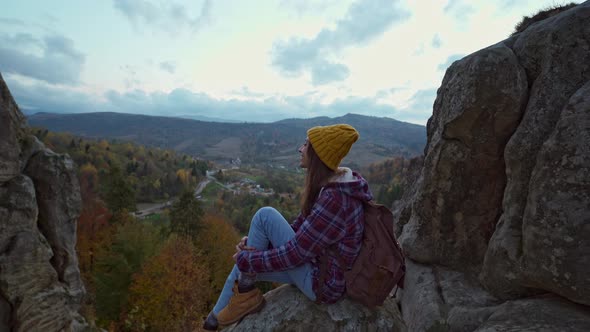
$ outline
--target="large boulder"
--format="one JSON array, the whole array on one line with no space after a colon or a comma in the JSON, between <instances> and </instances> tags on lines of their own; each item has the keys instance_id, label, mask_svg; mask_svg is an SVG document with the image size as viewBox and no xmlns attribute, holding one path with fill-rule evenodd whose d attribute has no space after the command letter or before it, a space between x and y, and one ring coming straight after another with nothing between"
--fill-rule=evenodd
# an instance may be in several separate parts
<instances>
[{"instance_id":1,"label":"large boulder","mask_svg":"<svg viewBox=\"0 0 590 332\"><path fill-rule=\"evenodd\" d=\"M0 73L0 182L6 181L20 174L20 168L19 159L21 151L19 142L23 135L21 128L25 121L24 117L20 111L5 83Z\"/></svg>"},{"instance_id":2,"label":"large boulder","mask_svg":"<svg viewBox=\"0 0 590 332\"><path fill-rule=\"evenodd\" d=\"M590 331L590 311L587 307L575 304L557 296L551 295L506 302L497 308L486 320L486 321L473 331L478 332L521 331L558 331L581 332Z\"/></svg>"},{"instance_id":3,"label":"large boulder","mask_svg":"<svg viewBox=\"0 0 590 332\"><path fill-rule=\"evenodd\" d=\"M24 118L18 109L5 83L0 75L0 307L0 331L82 331L90 328L78 311L85 290L81 281L75 250L76 236L76 222L81 206L80 191L74 165L68 156L55 154L46 148L24 128Z\"/></svg>"},{"instance_id":4,"label":"large boulder","mask_svg":"<svg viewBox=\"0 0 590 332\"><path fill-rule=\"evenodd\" d=\"M481 276L483 284L498 296L508 299L531 294L531 288L549 290L581 303L590 304L590 263L590 247L587 240L590 233L588 227L590 204L588 198L589 187L588 176L589 163L588 148L590 144L588 133L589 90L587 86L590 76L590 1L532 26L518 36L513 48L526 72L531 87L527 107L516 131L505 148L507 182L501 209L502 213L488 247Z\"/></svg>"},{"instance_id":5,"label":"large boulder","mask_svg":"<svg viewBox=\"0 0 590 332\"><path fill-rule=\"evenodd\" d=\"M393 202L392 211L394 218L394 232L396 237L399 237L404 227L409 221L412 214L412 203L416 196L418 189L420 186L420 176L424 161L423 155L410 159L407 167L408 171L405 176L401 180L400 186L404 188L402 198Z\"/></svg>"},{"instance_id":6,"label":"large boulder","mask_svg":"<svg viewBox=\"0 0 590 332\"><path fill-rule=\"evenodd\" d=\"M423 265L407 260L407 269L406 286L400 296L403 316L408 331L511 331L590 331L590 308L573 303L553 295L549 295L513 301L503 302L486 291L477 280L466 274L433 265Z\"/></svg>"},{"instance_id":7,"label":"large boulder","mask_svg":"<svg viewBox=\"0 0 590 332\"><path fill-rule=\"evenodd\" d=\"M77 219L81 210L81 200L79 184L74 163L67 155L60 155L48 150L42 150L34 155L28 162L25 172L34 182L39 210L38 227L51 246L53 254L51 262L58 275L60 281L66 284L70 292L80 301L85 292L81 279L75 247Z\"/></svg>"},{"instance_id":8,"label":"large boulder","mask_svg":"<svg viewBox=\"0 0 590 332\"><path fill-rule=\"evenodd\" d=\"M85 320L77 313L79 302L58 279L58 274L50 262L53 255L51 247L45 238L37 228L37 220L38 210L34 185L31 179L22 174L0 185L0 254L0 292L9 305L0 306L1 316L11 317L7 323L13 331L58 331L62 330L75 331L81 330Z\"/></svg>"},{"instance_id":9,"label":"large boulder","mask_svg":"<svg viewBox=\"0 0 590 332\"><path fill-rule=\"evenodd\" d=\"M527 202L523 217L522 270L525 285L548 290L580 303L590 305L590 200L590 81L571 97L549 139L545 141L537 157L537 162L532 172Z\"/></svg>"},{"instance_id":10,"label":"large boulder","mask_svg":"<svg viewBox=\"0 0 590 332\"><path fill-rule=\"evenodd\" d=\"M400 297L402 314L410 331L502 331L509 330L590 331L590 172L590 0L546 20L535 23L522 32L456 62L448 69L435 101L433 114L428 123L428 141L420 177L416 179L404 201L395 205L400 242L409 259L405 288Z\"/></svg>"},{"instance_id":11,"label":"large boulder","mask_svg":"<svg viewBox=\"0 0 590 332\"><path fill-rule=\"evenodd\" d=\"M405 282L405 287L400 295L403 317L409 331L424 331L440 329L442 331L448 330L453 331L472 331L483 323L494 311L500 301L484 290L477 281L463 273L450 270L441 266L420 264L406 259L407 271Z\"/></svg>"},{"instance_id":12,"label":"large boulder","mask_svg":"<svg viewBox=\"0 0 590 332\"><path fill-rule=\"evenodd\" d=\"M345 299L331 305L318 305L311 301L300 291L296 287L289 285L284 285L265 294L266 306L258 313L247 316L238 324L229 327L223 331L296 331L300 332L311 331L406 331L405 327L396 303L393 298L388 299L383 306L370 310L358 303Z\"/></svg>"},{"instance_id":13,"label":"large boulder","mask_svg":"<svg viewBox=\"0 0 590 332\"><path fill-rule=\"evenodd\" d=\"M428 123L428 141L422 174L419 180L420 186L413 202L412 213L408 223L404 226L399 240L409 257L419 262L445 265L464 271L479 271L498 216L501 212L501 203L506 181L503 156L504 147L516 128L525 106L528 94L526 74L512 50L503 44L498 44L473 54L453 64L446 73L434 104L434 112Z\"/></svg>"}]
</instances>

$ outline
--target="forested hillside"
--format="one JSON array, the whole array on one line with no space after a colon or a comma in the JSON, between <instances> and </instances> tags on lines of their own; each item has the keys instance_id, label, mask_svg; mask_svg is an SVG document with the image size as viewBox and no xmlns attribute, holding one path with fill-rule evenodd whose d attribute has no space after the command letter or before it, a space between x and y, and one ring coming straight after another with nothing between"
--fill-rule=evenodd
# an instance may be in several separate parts
<instances>
[{"instance_id":1,"label":"forested hillside","mask_svg":"<svg viewBox=\"0 0 590 332\"><path fill-rule=\"evenodd\" d=\"M77 251L82 277L88 293L83 310L86 318L99 326L113 330L128 330L142 325L147 330L161 330L172 327L176 330L192 330L200 324L203 315L211 309L233 263L231 258L235 245L241 236L247 233L251 217L260 207L269 205L278 209L289 219L295 218L298 210L300 186L303 182L303 172L295 170L247 168L215 171L214 177L205 175L215 164L169 150L149 148L128 142L86 139L66 133L56 133L40 128L34 128L30 131L55 152L69 154L77 165L83 205L77 228ZM137 203L171 202L155 213L137 219L134 215ZM200 181L209 183L202 193L196 197L195 188ZM262 283L261 287L268 289L269 285Z\"/></svg>"},{"instance_id":2,"label":"forested hillside","mask_svg":"<svg viewBox=\"0 0 590 332\"><path fill-rule=\"evenodd\" d=\"M350 114L336 118L321 117L309 119L292 119L271 123L229 123L207 122L176 118L114 113L56 114L39 113L28 117L29 125L45 127L52 131L67 132L84 137L100 139L104 138L131 141L147 146L163 148L198 156L221 163L227 163L238 158L243 162L253 164L272 164L277 166L296 167L298 158L296 150L305 138L306 130L312 126L345 123L351 124L359 131L361 138L345 160L345 164L356 166L365 166L393 156L412 156L422 153L426 139L426 128L422 126L406 123L383 117L373 117Z\"/></svg>"},{"instance_id":3,"label":"forested hillside","mask_svg":"<svg viewBox=\"0 0 590 332\"><path fill-rule=\"evenodd\" d=\"M267 168L245 168L230 170L216 176L224 186L210 184L204 192L205 204L208 209L226 217L240 233L247 234L251 218L258 209L265 206L271 206L279 210L288 221L294 220L299 212L300 193L304 182L304 173L300 170L289 170L266 167Z\"/></svg>"},{"instance_id":4,"label":"forested hillside","mask_svg":"<svg viewBox=\"0 0 590 332\"><path fill-rule=\"evenodd\" d=\"M224 217L204 210L194 194L194 186L205 177L209 163L167 150L147 148L127 142L114 142L89 140L62 133L55 133L42 129L32 129L33 133L54 151L68 153L77 164L83 204L81 214L78 220L77 251L82 277L88 293L83 310L85 317L99 326L113 330L127 330L132 327L143 326L147 329L160 330L167 328L178 330L193 330L210 307L232 265L233 248L239 237L238 233ZM173 200L169 209L145 219L137 219L129 212L136 210L136 202L156 201Z\"/></svg>"},{"instance_id":5,"label":"forested hillside","mask_svg":"<svg viewBox=\"0 0 590 332\"><path fill-rule=\"evenodd\" d=\"M142 202L151 202L164 200L177 195L185 188L194 187L199 180L204 177L208 163L174 151L155 148L149 148L129 142L121 141L117 142L82 138L66 133L58 133L44 129L34 129L33 133L50 148L59 153L68 153L79 167L84 191L88 185L90 190L103 191L108 196L110 187L116 185L133 191L137 201ZM131 211L135 210L135 206L131 202L124 207Z\"/></svg>"}]
</instances>

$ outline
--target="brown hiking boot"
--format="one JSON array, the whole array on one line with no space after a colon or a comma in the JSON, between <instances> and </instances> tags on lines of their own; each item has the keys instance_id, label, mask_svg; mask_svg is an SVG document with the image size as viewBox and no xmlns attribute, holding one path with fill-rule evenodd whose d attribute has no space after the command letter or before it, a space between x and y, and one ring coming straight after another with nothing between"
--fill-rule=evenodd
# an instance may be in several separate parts
<instances>
[{"instance_id":1,"label":"brown hiking boot","mask_svg":"<svg viewBox=\"0 0 590 332\"><path fill-rule=\"evenodd\" d=\"M257 287L252 290L241 294L238 290L237 282L233 288L233 296L230 298L229 303L225 308L221 310L217 316L218 323L221 325L230 325L240 320L247 315L253 313L257 312L262 309L266 301Z\"/></svg>"},{"instance_id":2,"label":"brown hiking boot","mask_svg":"<svg viewBox=\"0 0 590 332\"><path fill-rule=\"evenodd\" d=\"M217 331L218 327L218 325L213 325L207 322L204 322L202 328L202 330L207 331Z\"/></svg>"}]
</instances>

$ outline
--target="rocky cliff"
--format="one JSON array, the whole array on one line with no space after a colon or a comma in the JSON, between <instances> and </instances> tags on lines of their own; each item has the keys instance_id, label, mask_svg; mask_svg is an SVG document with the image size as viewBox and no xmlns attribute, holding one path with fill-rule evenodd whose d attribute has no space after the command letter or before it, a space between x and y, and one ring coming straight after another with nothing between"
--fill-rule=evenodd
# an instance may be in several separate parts
<instances>
[{"instance_id":1,"label":"rocky cliff","mask_svg":"<svg viewBox=\"0 0 590 332\"><path fill-rule=\"evenodd\" d=\"M360 331L397 331L406 330L403 322L396 303L394 299L387 300L384 305L374 310L370 310L360 304L346 299L331 305L319 305L312 302L295 287L290 285L284 285L265 294L266 304L261 312L248 316L240 323L229 327L224 331L280 331L284 332L329 331L355 332Z\"/></svg>"},{"instance_id":2,"label":"rocky cliff","mask_svg":"<svg viewBox=\"0 0 590 332\"><path fill-rule=\"evenodd\" d=\"M0 74L0 331L80 331L87 328L86 322L78 313L80 303L85 291L81 280L75 251L76 223L81 207L80 190L73 162L66 156L56 154L44 147L42 143L26 132L24 119Z\"/></svg>"},{"instance_id":3,"label":"rocky cliff","mask_svg":"<svg viewBox=\"0 0 590 332\"><path fill-rule=\"evenodd\" d=\"M455 62L447 71L437 94L432 116L428 122L428 138L423 168L411 193L397 210L399 239L410 260L407 285L400 299L404 318L410 331L424 331L437 326L450 331L488 331L511 330L590 331L590 168L590 1L574 8L532 25L522 32Z\"/></svg>"}]
</instances>

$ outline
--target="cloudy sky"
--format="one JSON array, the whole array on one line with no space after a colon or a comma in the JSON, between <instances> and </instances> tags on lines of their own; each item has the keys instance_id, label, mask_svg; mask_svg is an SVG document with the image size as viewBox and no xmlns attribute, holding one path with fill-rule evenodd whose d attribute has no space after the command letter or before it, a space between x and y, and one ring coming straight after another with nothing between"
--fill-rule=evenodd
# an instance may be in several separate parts
<instances>
[{"instance_id":1,"label":"cloudy sky","mask_svg":"<svg viewBox=\"0 0 590 332\"><path fill-rule=\"evenodd\" d=\"M70 0L0 0L0 70L21 109L28 114L40 111L66 113L106 111L155 115L194 116L254 122L267 122L287 118L332 117L352 113L387 117L424 125L432 112L432 104L446 68L455 60L506 38L523 15L530 15L542 8L563 3L557 0L428 0L322 0L250 0L114 0L110 1Z\"/></svg>"}]
</instances>

